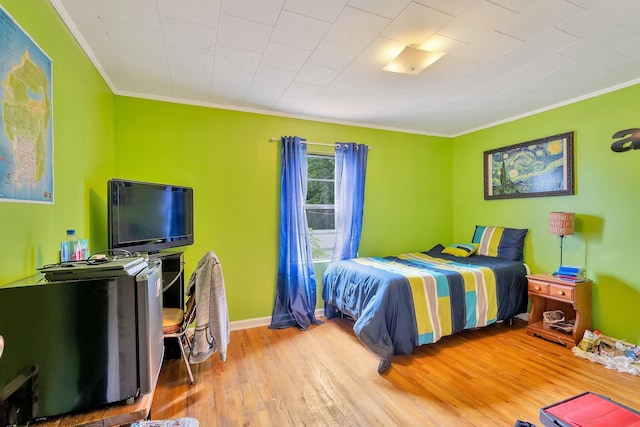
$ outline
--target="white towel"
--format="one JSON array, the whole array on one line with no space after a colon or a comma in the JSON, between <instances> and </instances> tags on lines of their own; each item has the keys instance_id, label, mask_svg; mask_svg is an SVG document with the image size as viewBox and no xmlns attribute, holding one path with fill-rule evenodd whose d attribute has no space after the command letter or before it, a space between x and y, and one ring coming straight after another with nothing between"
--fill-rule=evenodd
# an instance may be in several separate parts
<instances>
[{"instance_id":1,"label":"white towel","mask_svg":"<svg viewBox=\"0 0 640 427\"><path fill-rule=\"evenodd\" d=\"M200 363L206 360L217 350L220 354L220 360L225 362L227 348L230 336L228 310L222 271L219 261L214 252L208 251L199 262L189 281L187 288L187 293L190 297L195 291L196 305L196 323L189 363Z\"/></svg>"}]
</instances>

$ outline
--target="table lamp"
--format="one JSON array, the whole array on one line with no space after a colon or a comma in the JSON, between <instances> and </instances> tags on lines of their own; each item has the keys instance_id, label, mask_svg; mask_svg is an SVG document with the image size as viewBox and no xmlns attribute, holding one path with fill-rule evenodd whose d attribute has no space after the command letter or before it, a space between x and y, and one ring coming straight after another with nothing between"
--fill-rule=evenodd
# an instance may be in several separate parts
<instances>
[{"instance_id":1,"label":"table lamp","mask_svg":"<svg viewBox=\"0 0 640 427\"><path fill-rule=\"evenodd\" d=\"M574 234L575 226L575 213L569 212L550 212L549 233L560 236L560 267L562 265L563 237Z\"/></svg>"}]
</instances>

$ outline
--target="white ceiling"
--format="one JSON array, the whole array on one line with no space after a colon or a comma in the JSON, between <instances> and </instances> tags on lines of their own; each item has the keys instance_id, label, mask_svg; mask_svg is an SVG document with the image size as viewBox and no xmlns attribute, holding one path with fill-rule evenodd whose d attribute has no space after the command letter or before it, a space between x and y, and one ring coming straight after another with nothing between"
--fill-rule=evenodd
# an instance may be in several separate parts
<instances>
[{"instance_id":1,"label":"white ceiling","mask_svg":"<svg viewBox=\"0 0 640 427\"><path fill-rule=\"evenodd\" d=\"M640 74L640 0L173 0L50 0L115 94L218 107L427 134L454 136L639 82ZM411 43L426 49L447 52L441 59L419 75L404 75L381 70L394 56Z\"/></svg>"}]
</instances>

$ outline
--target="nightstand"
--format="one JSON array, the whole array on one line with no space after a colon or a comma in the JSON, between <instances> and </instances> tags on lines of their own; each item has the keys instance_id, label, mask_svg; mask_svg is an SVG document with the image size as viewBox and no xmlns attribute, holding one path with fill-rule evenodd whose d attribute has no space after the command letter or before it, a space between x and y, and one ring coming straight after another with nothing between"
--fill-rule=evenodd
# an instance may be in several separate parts
<instances>
[{"instance_id":1,"label":"nightstand","mask_svg":"<svg viewBox=\"0 0 640 427\"><path fill-rule=\"evenodd\" d=\"M551 274L534 274L528 276L528 293L532 302L526 334L533 336L538 336L564 345L568 348L575 346L582 338L585 330L591 328L591 287L592 281L588 280L575 283L559 279ZM572 333L568 334L543 325L543 311L561 310L564 314L566 320L575 320Z\"/></svg>"}]
</instances>

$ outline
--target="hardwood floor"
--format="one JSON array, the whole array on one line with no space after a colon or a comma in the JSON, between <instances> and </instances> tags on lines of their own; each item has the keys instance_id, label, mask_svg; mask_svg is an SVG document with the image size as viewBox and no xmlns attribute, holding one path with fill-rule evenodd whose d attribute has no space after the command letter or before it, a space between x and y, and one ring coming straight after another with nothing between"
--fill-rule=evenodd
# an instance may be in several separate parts
<instances>
[{"instance_id":1,"label":"hardwood floor","mask_svg":"<svg viewBox=\"0 0 640 427\"><path fill-rule=\"evenodd\" d=\"M513 426L516 420L528 421L540 427L539 408L586 391L596 392L636 409L640 409L640 377L609 370L603 366L578 358L563 346L525 335L525 323L518 319L513 326L498 324L444 338L438 343L417 347L412 355L395 356L390 371L383 375L377 373L378 357L360 343L352 330L353 323L345 319L323 319L325 323L305 331L295 329L273 330L264 327L232 332L226 362L221 362L217 353L200 365L192 365L196 383L189 386L187 373L182 360L166 361L163 366L151 409L151 419L195 417L202 427L219 426Z\"/></svg>"}]
</instances>

